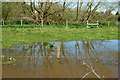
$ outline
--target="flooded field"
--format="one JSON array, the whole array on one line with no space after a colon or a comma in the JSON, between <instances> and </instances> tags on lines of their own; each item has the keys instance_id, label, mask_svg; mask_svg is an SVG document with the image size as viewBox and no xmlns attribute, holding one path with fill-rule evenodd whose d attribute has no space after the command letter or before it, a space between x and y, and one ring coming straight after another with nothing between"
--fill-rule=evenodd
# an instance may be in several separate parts
<instances>
[{"instance_id":1,"label":"flooded field","mask_svg":"<svg viewBox=\"0 0 120 80\"><path fill-rule=\"evenodd\" d=\"M79 41L59 42L36 42L27 44L23 43L18 44L14 46L11 48L3 49L2 52L6 59L12 57L15 61L11 63L6 64L4 60L3 62L2 71L3 75L2 73L3 78L118 78L118 40L109 40L101 41L97 40L99 41Z\"/></svg>"}]
</instances>

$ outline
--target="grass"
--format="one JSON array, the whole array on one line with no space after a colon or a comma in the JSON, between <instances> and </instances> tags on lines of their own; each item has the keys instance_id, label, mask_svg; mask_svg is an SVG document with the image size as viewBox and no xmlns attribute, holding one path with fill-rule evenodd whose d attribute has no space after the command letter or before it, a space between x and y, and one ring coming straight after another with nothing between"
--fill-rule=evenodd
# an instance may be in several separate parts
<instances>
[{"instance_id":1,"label":"grass","mask_svg":"<svg viewBox=\"0 0 120 80\"><path fill-rule=\"evenodd\" d=\"M38 27L34 27L34 29L32 25L32 27L19 27L21 26L13 27L4 27L3 25L2 30L2 48L7 48L12 46L18 43L24 43L39 42L48 41L46 42L53 41L63 41L80 40L91 40L89 41L98 40L105 40L114 39L118 39L118 31L117 27L112 27L106 28L108 27L102 28L85 28L87 27L79 28L56 28L55 25L54 26L50 27L52 26L45 26L44 28Z\"/></svg>"}]
</instances>

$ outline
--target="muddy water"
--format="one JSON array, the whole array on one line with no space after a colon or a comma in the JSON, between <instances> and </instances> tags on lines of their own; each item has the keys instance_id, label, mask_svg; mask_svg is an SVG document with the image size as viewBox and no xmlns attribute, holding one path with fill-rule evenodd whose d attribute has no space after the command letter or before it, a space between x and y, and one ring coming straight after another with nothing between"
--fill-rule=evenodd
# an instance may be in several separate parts
<instances>
[{"instance_id":1,"label":"muddy water","mask_svg":"<svg viewBox=\"0 0 120 80\"><path fill-rule=\"evenodd\" d=\"M3 49L2 52L5 57L5 58L12 57L15 59L16 59L16 61L10 64L3 64L3 72L2 76L5 78L49 78L100 78L98 77L105 78L117 78L118 76L118 40L106 40L104 41L79 41L59 42L36 42L27 44L21 43L16 45L11 48L7 49ZM90 73L87 75L85 74ZM92 71L94 70L95 72Z\"/></svg>"}]
</instances>

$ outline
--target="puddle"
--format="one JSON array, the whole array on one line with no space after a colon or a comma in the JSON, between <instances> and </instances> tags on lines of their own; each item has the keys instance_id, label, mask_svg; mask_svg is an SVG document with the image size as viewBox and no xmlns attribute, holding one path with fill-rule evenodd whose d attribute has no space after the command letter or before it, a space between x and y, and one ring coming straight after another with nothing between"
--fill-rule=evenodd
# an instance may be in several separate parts
<instances>
[{"instance_id":1,"label":"puddle","mask_svg":"<svg viewBox=\"0 0 120 80\"><path fill-rule=\"evenodd\" d=\"M59 42L38 42L26 44L18 44L15 46L11 48L7 49L3 49L2 52L5 57L5 58L12 57L17 60L13 63L9 64L3 64L2 74L3 78L85 78L83 77L88 78L118 78L118 40L109 40L101 41L97 40L99 41L79 41ZM95 73L90 71L94 70L96 72ZM86 76L84 76L88 73L90 73Z\"/></svg>"}]
</instances>

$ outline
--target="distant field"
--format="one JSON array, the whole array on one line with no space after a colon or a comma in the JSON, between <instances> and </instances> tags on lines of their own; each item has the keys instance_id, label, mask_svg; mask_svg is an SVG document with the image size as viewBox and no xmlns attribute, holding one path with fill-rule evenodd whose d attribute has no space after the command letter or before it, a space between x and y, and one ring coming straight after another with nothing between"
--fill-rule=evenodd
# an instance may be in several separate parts
<instances>
[{"instance_id":1,"label":"distant field","mask_svg":"<svg viewBox=\"0 0 120 80\"><path fill-rule=\"evenodd\" d=\"M7 26L8 27L3 26L2 31L2 40L3 48L5 48L13 46L14 44L21 43L39 42L48 41L62 41L79 40L105 40L114 39L118 39L118 28L116 27L111 27L93 28L79 27L81 28L63 28L66 26L64 26L60 28L53 26L52 27L48 26L42 28L41 25L39 28L38 26L33 28L33 26L27 27L23 27L19 26L15 27L16 26L11 27Z\"/></svg>"}]
</instances>

